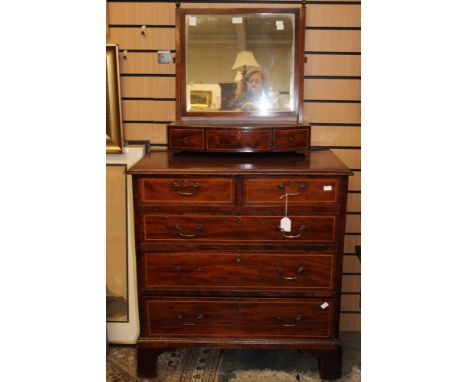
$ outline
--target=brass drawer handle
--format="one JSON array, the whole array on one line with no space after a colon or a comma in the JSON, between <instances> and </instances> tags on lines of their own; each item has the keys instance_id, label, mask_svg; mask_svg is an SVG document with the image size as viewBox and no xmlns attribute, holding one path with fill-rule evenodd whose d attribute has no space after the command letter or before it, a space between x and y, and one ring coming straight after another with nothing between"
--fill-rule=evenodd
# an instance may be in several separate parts
<instances>
[{"instance_id":1,"label":"brass drawer handle","mask_svg":"<svg viewBox=\"0 0 468 382\"><path fill-rule=\"evenodd\" d=\"M296 238L300 238L303 232L306 228L306 226L305 225L301 225L299 229L299 233L296 235L289 235L285 234L284 230L279 226L278 227L278 228L282 233L284 237L289 239Z\"/></svg>"},{"instance_id":2,"label":"brass drawer handle","mask_svg":"<svg viewBox=\"0 0 468 382\"><path fill-rule=\"evenodd\" d=\"M291 143L294 141L294 137L293 136L289 136L288 138L288 142Z\"/></svg>"},{"instance_id":3,"label":"brass drawer handle","mask_svg":"<svg viewBox=\"0 0 468 382\"><path fill-rule=\"evenodd\" d=\"M299 315L295 318L295 322L293 323L284 323L284 319L282 316L278 315L277 317L276 315L276 320L277 320L281 323L283 327L295 327L299 321L303 320L303 315Z\"/></svg>"},{"instance_id":4,"label":"brass drawer handle","mask_svg":"<svg viewBox=\"0 0 468 382\"><path fill-rule=\"evenodd\" d=\"M307 183L303 182L302 181L299 185L299 192L293 193L291 193L287 192L288 196L297 196L301 194L307 187ZM282 192L286 193L286 187L283 183L279 183L277 186ZM296 188L296 183L295 181L291 181L290 184L290 188Z\"/></svg>"},{"instance_id":5,"label":"brass drawer handle","mask_svg":"<svg viewBox=\"0 0 468 382\"><path fill-rule=\"evenodd\" d=\"M191 137L187 137L187 136L183 138L182 141L183 143L187 145L188 144L190 143L191 139Z\"/></svg>"},{"instance_id":6,"label":"brass drawer handle","mask_svg":"<svg viewBox=\"0 0 468 382\"><path fill-rule=\"evenodd\" d=\"M202 314L198 314L195 319L198 321L192 322L182 322L182 325L187 326L194 326L198 325L199 321L203 319L203 315ZM183 316L180 314L177 315L177 320L183 321L184 320L185 320Z\"/></svg>"},{"instance_id":7,"label":"brass drawer handle","mask_svg":"<svg viewBox=\"0 0 468 382\"><path fill-rule=\"evenodd\" d=\"M296 280L298 277L298 275L294 276L287 276L283 274L284 272L284 268L281 266L277 266L276 269L277 271L283 279L288 280ZM296 274L300 274L304 272L304 268L305 267L301 266L297 268L296 273Z\"/></svg>"},{"instance_id":8,"label":"brass drawer handle","mask_svg":"<svg viewBox=\"0 0 468 382\"><path fill-rule=\"evenodd\" d=\"M175 225L175 228L178 233L179 236L186 238L193 238L199 236L199 234L198 233L194 234L184 234L180 225ZM198 231L202 231L203 230L203 226L202 225L198 225L194 228Z\"/></svg>"},{"instance_id":9,"label":"brass drawer handle","mask_svg":"<svg viewBox=\"0 0 468 382\"><path fill-rule=\"evenodd\" d=\"M178 192L178 194L185 196L194 196L197 192L198 190L201 186L198 182L193 184L192 189L192 191L184 192L183 193L180 189L180 184L176 181L175 180L172 184L173 189ZM184 180L182 188L187 189L190 187L188 180Z\"/></svg>"}]
</instances>

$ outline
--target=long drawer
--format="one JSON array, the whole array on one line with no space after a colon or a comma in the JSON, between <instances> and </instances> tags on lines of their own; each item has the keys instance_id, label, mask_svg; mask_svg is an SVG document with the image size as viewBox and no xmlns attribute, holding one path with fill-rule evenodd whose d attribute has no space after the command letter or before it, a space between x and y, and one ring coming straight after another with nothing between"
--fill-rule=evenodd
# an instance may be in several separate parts
<instances>
[{"instance_id":1,"label":"long drawer","mask_svg":"<svg viewBox=\"0 0 468 382\"><path fill-rule=\"evenodd\" d=\"M279 228L281 216L254 216L250 215L238 216L226 215L156 214L145 212L142 216L142 242L192 241L197 242L218 242L219 244L231 241L252 243L256 242L279 243L283 242L310 243L333 243L336 239L336 215L328 214L305 216L290 216L292 223L291 232L282 232Z\"/></svg>"},{"instance_id":2,"label":"long drawer","mask_svg":"<svg viewBox=\"0 0 468 382\"><path fill-rule=\"evenodd\" d=\"M143 257L144 271L144 287L149 289L172 290L188 289L193 290L233 289L238 290L320 290L329 291L335 288L333 284L336 254L314 251L306 253L280 253L224 252L218 253L210 252L145 253Z\"/></svg>"},{"instance_id":3,"label":"long drawer","mask_svg":"<svg viewBox=\"0 0 468 382\"><path fill-rule=\"evenodd\" d=\"M145 301L145 307L147 318L147 326L146 331L148 336L181 337L217 337L288 338L326 338L331 336L334 306L334 300L325 298L307 299L253 299L185 298L150 298Z\"/></svg>"}]
</instances>

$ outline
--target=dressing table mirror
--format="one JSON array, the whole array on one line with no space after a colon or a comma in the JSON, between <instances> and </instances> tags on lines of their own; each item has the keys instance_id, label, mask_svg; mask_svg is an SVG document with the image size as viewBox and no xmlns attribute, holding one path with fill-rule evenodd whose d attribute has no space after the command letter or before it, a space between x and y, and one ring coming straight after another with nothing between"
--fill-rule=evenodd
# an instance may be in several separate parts
<instances>
[{"instance_id":1,"label":"dressing table mirror","mask_svg":"<svg viewBox=\"0 0 468 382\"><path fill-rule=\"evenodd\" d=\"M302 8L288 9L177 9L176 55L177 91L176 121L168 126L168 136L169 148L178 151L251 152L306 151L310 143L310 126L302 122L304 56L304 12Z\"/></svg>"}]
</instances>

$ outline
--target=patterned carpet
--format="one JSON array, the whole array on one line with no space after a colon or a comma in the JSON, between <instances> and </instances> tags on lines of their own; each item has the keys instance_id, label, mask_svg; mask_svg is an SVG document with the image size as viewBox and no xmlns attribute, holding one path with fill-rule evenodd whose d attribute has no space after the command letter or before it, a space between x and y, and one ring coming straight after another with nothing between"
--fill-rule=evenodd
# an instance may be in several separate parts
<instances>
[{"instance_id":1,"label":"patterned carpet","mask_svg":"<svg viewBox=\"0 0 468 382\"><path fill-rule=\"evenodd\" d=\"M159 376L156 382L320 382L316 358L296 350L239 350L227 349L223 350L215 349L178 349L174 351L162 353L158 359L158 366ZM134 346L116 345L118 346L110 346L107 358L107 382L134 382L152 381L147 379L137 379L136 374L136 352ZM343 347L343 377L335 382L360 382L360 333L347 332L342 334Z\"/></svg>"},{"instance_id":2,"label":"patterned carpet","mask_svg":"<svg viewBox=\"0 0 468 382\"><path fill-rule=\"evenodd\" d=\"M222 351L217 349L178 349L174 351L162 353L158 358L158 382L215 382L219 371ZM107 358L107 382L122 382L145 381L136 377L136 349L132 346L111 346Z\"/></svg>"}]
</instances>

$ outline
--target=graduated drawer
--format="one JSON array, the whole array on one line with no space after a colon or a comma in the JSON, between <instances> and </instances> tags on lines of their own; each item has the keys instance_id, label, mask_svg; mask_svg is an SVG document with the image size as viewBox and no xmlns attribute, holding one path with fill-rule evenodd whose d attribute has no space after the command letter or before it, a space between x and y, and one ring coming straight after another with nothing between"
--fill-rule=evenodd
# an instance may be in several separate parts
<instances>
[{"instance_id":1,"label":"graduated drawer","mask_svg":"<svg viewBox=\"0 0 468 382\"><path fill-rule=\"evenodd\" d=\"M145 253L143 258L144 270L144 287L150 289L180 289L201 290L220 289L227 290L231 289L242 290L256 289L261 290L333 290L333 285L335 262L335 253L312 252L304 253L246 253L224 252L219 253L195 252L182 252L180 253Z\"/></svg>"},{"instance_id":2,"label":"graduated drawer","mask_svg":"<svg viewBox=\"0 0 468 382\"><path fill-rule=\"evenodd\" d=\"M271 130L267 129L263 130L259 129L252 130L232 129L206 129L206 144L207 150L218 151L266 151L271 149Z\"/></svg>"},{"instance_id":3,"label":"graduated drawer","mask_svg":"<svg viewBox=\"0 0 468 382\"><path fill-rule=\"evenodd\" d=\"M147 332L148 336L181 337L244 337L267 338L277 337L294 338L323 338L331 336L333 319L334 300L325 298L303 299L238 299L230 298L226 299L218 298L152 298L145 301L146 306Z\"/></svg>"},{"instance_id":4,"label":"graduated drawer","mask_svg":"<svg viewBox=\"0 0 468 382\"><path fill-rule=\"evenodd\" d=\"M339 182L338 178L325 178L279 177L245 177L244 182L244 205L285 205L285 198L280 199L284 194L288 193L288 204L292 206L297 205L328 204L337 204L339 200Z\"/></svg>"},{"instance_id":5,"label":"graduated drawer","mask_svg":"<svg viewBox=\"0 0 468 382\"><path fill-rule=\"evenodd\" d=\"M233 205L235 198L235 182L233 178L196 178L178 177L160 178L145 177L138 179L138 188L140 196L139 202L142 204L157 205L162 203L167 204L171 203L189 205L212 204Z\"/></svg>"},{"instance_id":6,"label":"graduated drawer","mask_svg":"<svg viewBox=\"0 0 468 382\"><path fill-rule=\"evenodd\" d=\"M256 242L265 242L269 243L280 242L313 243L330 243L336 241L336 216L332 214L327 214L308 216L290 216L292 223L291 233L281 232L279 228L281 216L243 216L221 215L160 214L144 213L142 217L142 241L147 242L189 241L200 242L211 242L215 244L222 244L230 241L251 243Z\"/></svg>"}]
</instances>

